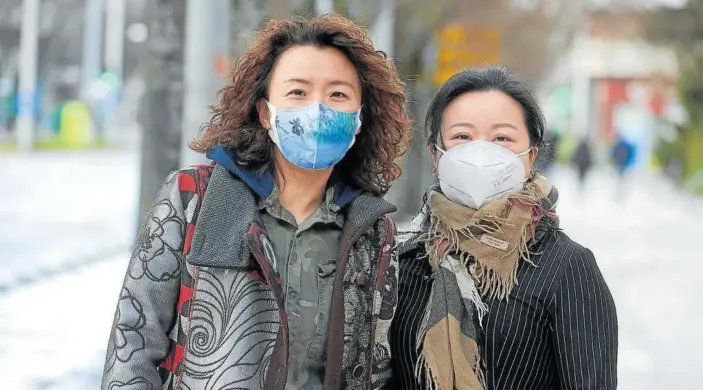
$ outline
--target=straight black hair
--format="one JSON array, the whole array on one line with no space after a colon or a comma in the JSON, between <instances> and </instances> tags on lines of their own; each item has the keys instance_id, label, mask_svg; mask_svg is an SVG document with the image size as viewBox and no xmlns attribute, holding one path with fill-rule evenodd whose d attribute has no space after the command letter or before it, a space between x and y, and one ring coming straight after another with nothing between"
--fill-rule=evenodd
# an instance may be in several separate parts
<instances>
[{"instance_id":1,"label":"straight black hair","mask_svg":"<svg viewBox=\"0 0 703 390\"><path fill-rule=\"evenodd\" d=\"M493 66L495 67L476 68L463 71L452 76L440 89L430 104L426 115L425 124L428 145L432 146L437 145L441 132L442 115L447 106L458 97L466 93L485 91L501 91L519 103L522 108L524 119L528 132L531 146L542 147L544 143L544 137L546 122L536 97L526 84L515 75L502 66Z\"/></svg>"}]
</instances>

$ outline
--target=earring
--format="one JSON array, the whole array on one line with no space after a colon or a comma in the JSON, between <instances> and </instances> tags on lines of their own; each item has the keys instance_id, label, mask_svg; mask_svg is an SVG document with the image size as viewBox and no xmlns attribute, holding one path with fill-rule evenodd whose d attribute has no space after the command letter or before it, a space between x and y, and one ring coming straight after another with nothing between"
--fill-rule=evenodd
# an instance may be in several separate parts
<instances>
[{"instance_id":1,"label":"earring","mask_svg":"<svg viewBox=\"0 0 703 390\"><path fill-rule=\"evenodd\" d=\"M432 167L431 173L435 176L437 175L437 169L436 167Z\"/></svg>"}]
</instances>

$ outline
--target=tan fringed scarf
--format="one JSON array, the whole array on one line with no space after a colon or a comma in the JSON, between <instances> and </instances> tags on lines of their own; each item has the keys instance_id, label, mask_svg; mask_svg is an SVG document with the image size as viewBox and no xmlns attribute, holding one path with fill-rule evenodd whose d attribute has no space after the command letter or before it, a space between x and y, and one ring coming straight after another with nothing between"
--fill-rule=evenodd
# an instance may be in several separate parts
<instances>
[{"instance_id":1,"label":"tan fringed scarf","mask_svg":"<svg viewBox=\"0 0 703 390\"><path fill-rule=\"evenodd\" d=\"M476 342L481 320L487 309L481 297L505 299L517 282L517 271L520 258L531 263L531 256L528 246L534 235L536 225L544 214L556 221L557 216L541 207L551 186L544 177L538 176L533 180L529 181L521 193L488 204L477 210L456 204L439 192L430 193L428 199L432 224L425 243L434 278L430 300L427 306L417 345L422 345L417 376L425 372L429 389L452 390L484 390L483 376L479 360L479 350Z\"/></svg>"}]
</instances>

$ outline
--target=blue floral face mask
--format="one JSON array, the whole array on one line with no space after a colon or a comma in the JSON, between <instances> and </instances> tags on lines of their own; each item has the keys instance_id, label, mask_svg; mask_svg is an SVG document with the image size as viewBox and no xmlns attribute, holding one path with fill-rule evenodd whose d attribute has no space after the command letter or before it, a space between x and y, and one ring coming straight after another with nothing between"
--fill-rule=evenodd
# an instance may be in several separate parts
<instances>
[{"instance_id":1,"label":"blue floral face mask","mask_svg":"<svg viewBox=\"0 0 703 390\"><path fill-rule=\"evenodd\" d=\"M267 101L271 124L269 135L289 163L304 169L315 170L324 170L333 166L342 160L355 141L355 133L361 127L360 114L361 109L351 113L339 111L321 103L315 103L306 107L295 109L279 109Z\"/></svg>"}]
</instances>

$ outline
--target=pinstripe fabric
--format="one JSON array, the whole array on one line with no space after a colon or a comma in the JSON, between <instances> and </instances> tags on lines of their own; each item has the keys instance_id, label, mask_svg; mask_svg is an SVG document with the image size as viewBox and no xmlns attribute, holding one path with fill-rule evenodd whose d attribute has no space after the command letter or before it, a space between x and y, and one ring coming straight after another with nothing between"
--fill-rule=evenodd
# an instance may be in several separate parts
<instances>
[{"instance_id":1,"label":"pinstripe fabric","mask_svg":"<svg viewBox=\"0 0 703 390\"><path fill-rule=\"evenodd\" d=\"M573 242L561 231L546 236L532 248L539 255L533 259L537 267L521 262L518 271L518 284L512 291L508 300L486 300L489 311L482 324L483 331L479 343L485 367L487 389L544 390L548 389L575 390L607 390L617 388L617 368L618 327L614 302L591 251ZM391 389L421 389L414 376L418 353L416 336L431 289L430 267L416 248L400 255L399 303L391 333L394 379Z\"/></svg>"}]
</instances>

